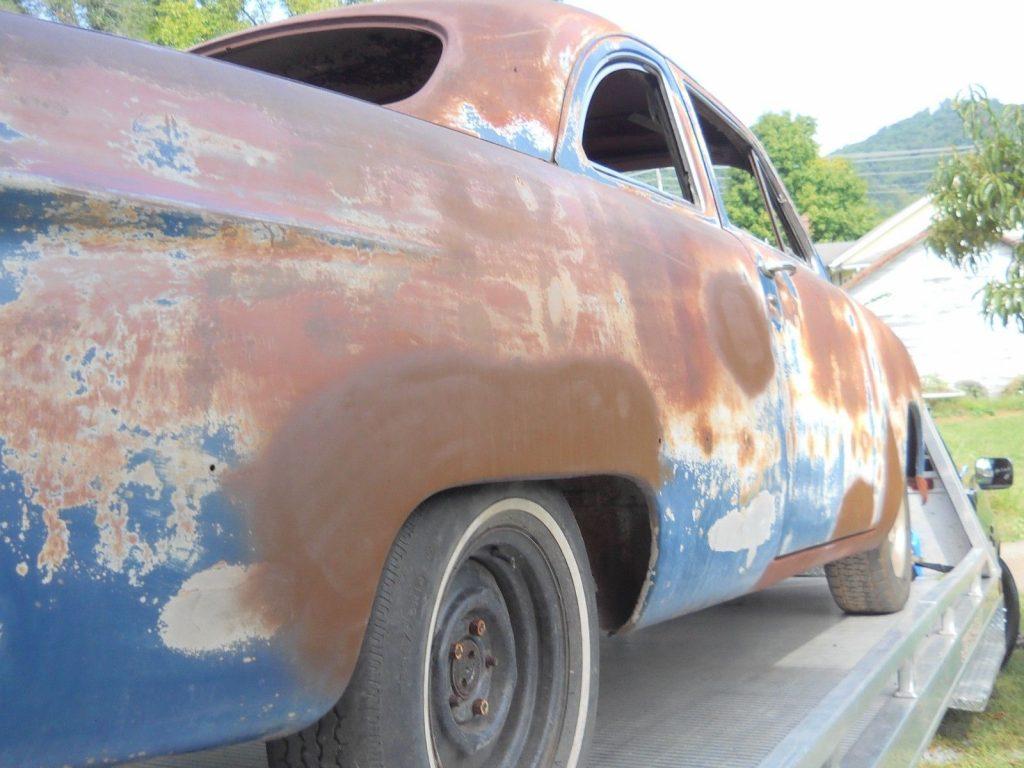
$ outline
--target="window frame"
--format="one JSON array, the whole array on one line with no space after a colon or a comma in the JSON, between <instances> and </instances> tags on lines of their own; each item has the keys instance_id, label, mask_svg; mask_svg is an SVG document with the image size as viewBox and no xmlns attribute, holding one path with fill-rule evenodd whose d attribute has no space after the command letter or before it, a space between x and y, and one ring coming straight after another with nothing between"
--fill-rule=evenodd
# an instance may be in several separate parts
<instances>
[{"instance_id":1,"label":"window frame","mask_svg":"<svg viewBox=\"0 0 1024 768\"><path fill-rule=\"evenodd\" d=\"M797 253L791 254L797 259L813 266L817 258L810 235L800 219L785 187L766 154L759 146L754 145L753 150L755 163L762 178L769 204L769 213L772 218L774 227L780 224L786 229L787 235ZM776 215L781 218L776 222Z\"/></svg>"},{"instance_id":2,"label":"window frame","mask_svg":"<svg viewBox=\"0 0 1024 768\"><path fill-rule=\"evenodd\" d=\"M807 258L797 253L791 254L787 251L780 226L785 227L785 222L779 220L780 212L776 210L774 198L769 186L769 181L761 160L754 147L750 146L748 154L751 166L754 170L755 176L776 242L774 248L782 254L791 255L806 262ZM793 241L787 229L787 239Z\"/></svg>"},{"instance_id":3,"label":"window frame","mask_svg":"<svg viewBox=\"0 0 1024 768\"><path fill-rule=\"evenodd\" d=\"M273 26L258 26L200 43L184 50L190 54L216 61L227 66L238 67L250 72L284 81L391 110L398 111L397 107L413 101L430 88L442 77L439 73L445 68L445 60L449 50L449 36L443 27L431 21L414 18L395 18L384 16L355 16L350 18L306 19L292 19ZM297 40L310 34L358 30L383 29L426 33L436 38L442 44L437 63L430 75L414 93L402 99L384 104L378 104L325 87L235 62L225 58L226 54L275 40L291 38Z\"/></svg>"},{"instance_id":4,"label":"window frame","mask_svg":"<svg viewBox=\"0 0 1024 768\"><path fill-rule=\"evenodd\" d=\"M815 259L813 246L802 224L794 224L795 211L781 182L763 150L744 128L740 126L709 97L695 89L690 83L686 83L685 88L692 104L695 100L728 128L744 143L747 157L772 227L776 242L771 243L736 225L729 217L714 169L713 160L698 117L695 122L707 173L722 227L744 235L764 244L782 255L814 269ZM796 252L790 253L785 248L778 228L781 224L785 229Z\"/></svg>"},{"instance_id":5,"label":"window frame","mask_svg":"<svg viewBox=\"0 0 1024 768\"><path fill-rule=\"evenodd\" d=\"M571 91L572 117L566 122L563 116L563 126L555 155L556 164L567 167L604 183L637 189L665 202L685 207L705 218L708 214L708 205L697 176L703 165L693 151L684 131L682 120L687 119L694 128L690 114L680 115L676 103L671 97L674 81L655 55L635 40L628 39L629 48L618 48L599 56L584 56L581 62L581 70ZM665 191L590 160L583 148L583 139L586 117L594 94L602 80L613 73L626 69L633 69L654 77L669 121L671 151L679 160L693 200ZM689 109L687 94L683 91L683 104Z\"/></svg>"}]
</instances>

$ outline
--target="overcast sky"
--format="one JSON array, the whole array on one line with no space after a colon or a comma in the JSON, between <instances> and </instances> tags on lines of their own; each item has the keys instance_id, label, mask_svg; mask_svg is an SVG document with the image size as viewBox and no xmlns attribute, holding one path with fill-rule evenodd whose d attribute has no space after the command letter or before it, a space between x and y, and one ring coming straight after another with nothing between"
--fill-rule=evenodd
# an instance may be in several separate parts
<instances>
[{"instance_id":1,"label":"overcast sky","mask_svg":"<svg viewBox=\"0 0 1024 768\"><path fill-rule=\"evenodd\" d=\"M678 63L749 125L763 112L785 110L810 115L818 120L818 139L826 152L865 138L879 129L925 108L932 108L973 82L984 86L991 96L1005 102L1024 102L1024 0L973 0L957 2L906 0L860 0L856 2L781 0L754 2L711 0L567 0L607 18L649 42Z\"/></svg>"}]
</instances>

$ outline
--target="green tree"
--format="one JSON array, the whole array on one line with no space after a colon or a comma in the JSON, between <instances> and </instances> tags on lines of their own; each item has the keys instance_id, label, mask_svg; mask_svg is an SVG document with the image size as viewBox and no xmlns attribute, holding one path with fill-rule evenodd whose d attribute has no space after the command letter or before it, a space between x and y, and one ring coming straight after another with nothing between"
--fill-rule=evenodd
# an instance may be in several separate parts
<instances>
[{"instance_id":1,"label":"green tree","mask_svg":"<svg viewBox=\"0 0 1024 768\"><path fill-rule=\"evenodd\" d=\"M242 0L156 0L151 20L145 38L158 44L179 48L186 48L201 42L242 28L251 24L243 17Z\"/></svg>"},{"instance_id":2,"label":"green tree","mask_svg":"<svg viewBox=\"0 0 1024 768\"><path fill-rule=\"evenodd\" d=\"M337 0L284 0L284 3L290 15L299 15L323 10L347 3L342 3Z\"/></svg>"},{"instance_id":3,"label":"green tree","mask_svg":"<svg viewBox=\"0 0 1024 768\"><path fill-rule=\"evenodd\" d=\"M751 128L767 152L800 213L807 217L813 239L817 241L851 240L861 236L879 220L878 210L868 201L866 184L847 160L820 156L820 147L815 140L816 121L811 117L783 112L763 114ZM730 217L736 224L766 239L771 237L771 226L755 180L745 172L732 170L725 179L723 194Z\"/></svg>"},{"instance_id":4,"label":"green tree","mask_svg":"<svg viewBox=\"0 0 1024 768\"><path fill-rule=\"evenodd\" d=\"M1024 226L1024 105L1005 105L996 110L981 88L972 88L965 98L956 100L954 106L963 121L965 132L973 146L972 151L956 153L940 162L930 187L936 212L928 243L938 254L961 268L974 269L989 256L992 247L1001 241L1016 242L1011 247L1012 258L1004 279L989 281L982 293L982 309L990 320L999 319L1005 326L1013 320L1024 333L1024 244L1018 235Z\"/></svg>"},{"instance_id":5,"label":"green tree","mask_svg":"<svg viewBox=\"0 0 1024 768\"><path fill-rule=\"evenodd\" d=\"M137 39L147 39L154 12L154 4L148 0L79 0L84 15L85 27Z\"/></svg>"},{"instance_id":6,"label":"green tree","mask_svg":"<svg viewBox=\"0 0 1024 768\"><path fill-rule=\"evenodd\" d=\"M20 12L59 22L149 41L178 48L186 48L208 39L251 26L266 23L280 7L291 16L370 0L282 0L280 5L277 0L0 0L0 10Z\"/></svg>"},{"instance_id":7,"label":"green tree","mask_svg":"<svg viewBox=\"0 0 1024 768\"><path fill-rule=\"evenodd\" d=\"M67 24L80 26L130 37L145 37L152 16L153 0L0 0L0 10L16 11Z\"/></svg>"}]
</instances>

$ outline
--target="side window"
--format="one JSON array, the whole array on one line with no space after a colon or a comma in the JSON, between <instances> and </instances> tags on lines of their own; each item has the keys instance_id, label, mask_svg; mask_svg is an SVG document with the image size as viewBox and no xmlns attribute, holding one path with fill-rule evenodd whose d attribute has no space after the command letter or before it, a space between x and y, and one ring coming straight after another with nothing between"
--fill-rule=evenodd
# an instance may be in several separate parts
<instances>
[{"instance_id":1,"label":"side window","mask_svg":"<svg viewBox=\"0 0 1024 768\"><path fill-rule=\"evenodd\" d=\"M692 203L694 199L692 181L682 156L670 111L658 76L633 65L613 70L599 81L589 103L584 124L582 143L584 153L591 162L639 184L659 190L663 193Z\"/></svg>"},{"instance_id":2,"label":"side window","mask_svg":"<svg viewBox=\"0 0 1024 768\"><path fill-rule=\"evenodd\" d=\"M696 94L691 94L700 126L716 178L726 215L733 226L744 230L774 247L802 259L795 238L775 192L771 187L764 173L753 146L708 104Z\"/></svg>"}]
</instances>

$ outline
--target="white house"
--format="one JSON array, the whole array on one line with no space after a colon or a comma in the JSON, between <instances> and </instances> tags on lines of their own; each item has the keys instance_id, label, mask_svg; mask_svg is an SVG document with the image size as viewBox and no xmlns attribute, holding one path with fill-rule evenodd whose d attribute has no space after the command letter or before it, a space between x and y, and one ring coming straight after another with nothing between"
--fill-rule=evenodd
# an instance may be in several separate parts
<instances>
[{"instance_id":1,"label":"white house","mask_svg":"<svg viewBox=\"0 0 1024 768\"><path fill-rule=\"evenodd\" d=\"M934 211L928 197L918 200L871 231L843 252L831 265L833 270L854 274L843 286L859 301L889 324L908 348L922 376L935 375L950 384L966 380L979 382L993 394L1000 392L1011 379L1024 374L1024 334L1013 324L1004 328L999 321L990 325L981 312L981 290L988 280L1004 278L1011 258L1011 241L996 245L974 273L955 267L932 252L925 243Z\"/></svg>"}]
</instances>

